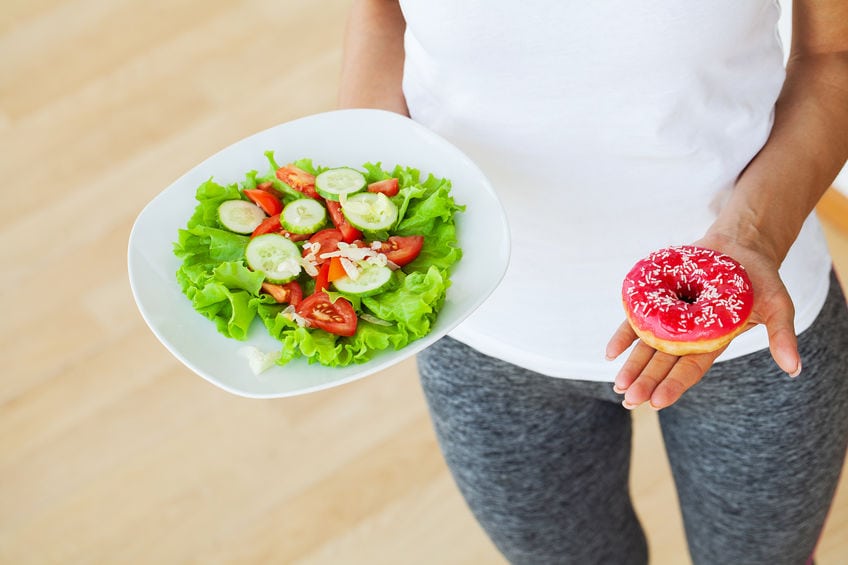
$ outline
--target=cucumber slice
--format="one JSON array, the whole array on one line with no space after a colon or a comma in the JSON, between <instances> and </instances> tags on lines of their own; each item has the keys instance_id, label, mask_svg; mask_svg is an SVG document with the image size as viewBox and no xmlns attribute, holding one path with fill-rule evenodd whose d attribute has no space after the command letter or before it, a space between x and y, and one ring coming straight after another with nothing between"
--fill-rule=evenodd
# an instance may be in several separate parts
<instances>
[{"instance_id":1,"label":"cucumber slice","mask_svg":"<svg viewBox=\"0 0 848 565\"><path fill-rule=\"evenodd\" d=\"M341 205L344 216L353 226L362 231L378 231L389 230L398 219L398 207L383 193L362 192L354 194L341 200Z\"/></svg>"},{"instance_id":2,"label":"cucumber slice","mask_svg":"<svg viewBox=\"0 0 848 565\"><path fill-rule=\"evenodd\" d=\"M362 296L368 296L380 292L390 283L392 275L392 270L385 266L377 264L367 264L360 272L359 276L355 279L345 276L335 280L332 284L338 291L353 295Z\"/></svg>"},{"instance_id":3,"label":"cucumber slice","mask_svg":"<svg viewBox=\"0 0 848 565\"><path fill-rule=\"evenodd\" d=\"M314 233L321 229L326 222L327 216L326 210L322 204L316 200L309 198L303 198L294 201L286 205L281 214L280 219L282 226L287 230L296 234L309 234Z\"/></svg>"},{"instance_id":4,"label":"cucumber slice","mask_svg":"<svg viewBox=\"0 0 848 565\"><path fill-rule=\"evenodd\" d=\"M256 205L250 202L239 200L228 200L220 204L218 208L218 219L221 225L225 228L236 233L245 234L251 234L266 217L265 213Z\"/></svg>"},{"instance_id":5,"label":"cucumber slice","mask_svg":"<svg viewBox=\"0 0 848 565\"><path fill-rule=\"evenodd\" d=\"M364 175L358 171L347 167L341 167L327 170L317 175L315 179L315 187L317 192L323 197L337 202L342 194L349 195L364 190L367 184Z\"/></svg>"},{"instance_id":6,"label":"cucumber slice","mask_svg":"<svg viewBox=\"0 0 848 565\"><path fill-rule=\"evenodd\" d=\"M255 271L263 273L267 281L274 283L281 284L291 281L299 275L301 270L301 252L296 244L284 236L274 233L269 233L252 238L246 248L246 260L249 267Z\"/></svg>"}]
</instances>

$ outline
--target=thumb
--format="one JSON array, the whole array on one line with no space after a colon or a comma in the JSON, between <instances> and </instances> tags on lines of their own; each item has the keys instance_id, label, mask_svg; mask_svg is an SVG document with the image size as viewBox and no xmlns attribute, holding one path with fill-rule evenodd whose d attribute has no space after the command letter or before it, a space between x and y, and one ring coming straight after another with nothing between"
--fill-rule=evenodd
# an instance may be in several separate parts
<instances>
[{"instance_id":1,"label":"thumb","mask_svg":"<svg viewBox=\"0 0 848 565\"><path fill-rule=\"evenodd\" d=\"M770 352L777 365L794 378L800 374L802 365L797 345L797 339L794 326L794 306L785 287L773 295L764 307L763 316L768 335Z\"/></svg>"}]
</instances>

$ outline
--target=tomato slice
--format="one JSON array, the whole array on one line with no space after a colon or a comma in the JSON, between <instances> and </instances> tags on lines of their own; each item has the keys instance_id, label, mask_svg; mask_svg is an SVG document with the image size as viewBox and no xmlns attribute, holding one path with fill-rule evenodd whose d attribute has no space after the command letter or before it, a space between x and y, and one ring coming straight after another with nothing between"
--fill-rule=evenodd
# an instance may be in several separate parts
<instances>
[{"instance_id":1,"label":"tomato slice","mask_svg":"<svg viewBox=\"0 0 848 565\"><path fill-rule=\"evenodd\" d=\"M280 200L275 196L269 192L257 189L247 189L243 191L250 200L258 206L269 216L278 215L283 210L283 206Z\"/></svg>"},{"instance_id":2,"label":"tomato slice","mask_svg":"<svg viewBox=\"0 0 848 565\"><path fill-rule=\"evenodd\" d=\"M319 271L315 278L315 286L314 293L321 293L329 287L329 270L330 266L329 262L325 262L324 264L319 267Z\"/></svg>"},{"instance_id":3,"label":"tomato slice","mask_svg":"<svg viewBox=\"0 0 848 565\"><path fill-rule=\"evenodd\" d=\"M276 171L277 178L295 190L315 199L323 200L315 189L315 176L293 165L289 165L282 167Z\"/></svg>"},{"instance_id":4,"label":"tomato slice","mask_svg":"<svg viewBox=\"0 0 848 565\"><path fill-rule=\"evenodd\" d=\"M279 233L283 231L280 221L280 214L278 213L267 218L252 232L251 237L255 237L261 235L269 233Z\"/></svg>"},{"instance_id":5,"label":"tomato slice","mask_svg":"<svg viewBox=\"0 0 848 565\"><path fill-rule=\"evenodd\" d=\"M283 198L282 197L282 193L275 187L273 182L269 181L265 181L256 185L256 190L267 192L273 195L279 199Z\"/></svg>"},{"instance_id":6,"label":"tomato slice","mask_svg":"<svg viewBox=\"0 0 848 565\"><path fill-rule=\"evenodd\" d=\"M279 303L288 303L294 306L298 305L302 299L303 294L301 286L295 281L290 282L282 285L267 282L263 282L261 286L262 290L269 294Z\"/></svg>"},{"instance_id":7,"label":"tomato slice","mask_svg":"<svg viewBox=\"0 0 848 565\"><path fill-rule=\"evenodd\" d=\"M343 240L343 235L339 229L328 228L317 232L309 238L310 243L319 245L318 251L315 258L316 265L320 265L328 260L320 257L323 253L330 253L338 250L338 243ZM304 249L304 255L310 253Z\"/></svg>"},{"instance_id":8,"label":"tomato slice","mask_svg":"<svg viewBox=\"0 0 848 565\"><path fill-rule=\"evenodd\" d=\"M348 244L362 237L362 233L351 225L344 216L339 202L328 200L325 203L332 221L335 226L342 234L342 240Z\"/></svg>"},{"instance_id":9,"label":"tomato slice","mask_svg":"<svg viewBox=\"0 0 848 565\"><path fill-rule=\"evenodd\" d=\"M397 195L399 191L399 180L396 178L390 178L384 180L375 182L368 185L367 190L371 192L382 193L390 197Z\"/></svg>"},{"instance_id":10,"label":"tomato slice","mask_svg":"<svg viewBox=\"0 0 848 565\"><path fill-rule=\"evenodd\" d=\"M345 336L352 336L356 333L357 319L355 311L349 300L339 297L333 303L325 292L319 291L304 299L296 308L296 313L309 321L312 326L336 335Z\"/></svg>"},{"instance_id":11,"label":"tomato slice","mask_svg":"<svg viewBox=\"0 0 848 565\"><path fill-rule=\"evenodd\" d=\"M389 260L399 266L403 266L414 260L419 254L423 246L424 238L419 235L414 235L410 236L390 236L387 241L381 242L378 251L386 255Z\"/></svg>"}]
</instances>

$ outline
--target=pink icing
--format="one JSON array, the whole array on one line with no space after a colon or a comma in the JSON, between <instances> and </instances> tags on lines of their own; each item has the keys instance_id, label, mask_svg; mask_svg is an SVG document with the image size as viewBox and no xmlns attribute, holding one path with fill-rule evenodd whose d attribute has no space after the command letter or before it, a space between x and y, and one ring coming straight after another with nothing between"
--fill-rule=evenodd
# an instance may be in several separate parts
<instances>
[{"instance_id":1,"label":"pink icing","mask_svg":"<svg viewBox=\"0 0 848 565\"><path fill-rule=\"evenodd\" d=\"M658 338L670 341L692 341L717 339L734 331L747 321L753 307L753 289L744 267L729 256L704 248L692 246L677 246L658 250L636 263L625 278L622 289L622 297L632 322L642 330L651 332Z\"/></svg>"}]
</instances>

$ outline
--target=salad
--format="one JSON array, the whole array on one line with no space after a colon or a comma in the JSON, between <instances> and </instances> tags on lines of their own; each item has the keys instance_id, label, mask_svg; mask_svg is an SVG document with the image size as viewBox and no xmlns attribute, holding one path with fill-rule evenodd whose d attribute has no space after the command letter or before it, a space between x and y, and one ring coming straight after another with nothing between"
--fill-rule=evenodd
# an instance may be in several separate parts
<instances>
[{"instance_id":1,"label":"salad","mask_svg":"<svg viewBox=\"0 0 848 565\"><path fill-rule=\"evenodd\" d=\"M210 178L196 189L197 206L174 245L174 254L183 261L176 274L180 287L197 311L214 322L220 334L245 341L256 317L281 345L279 352L248 351L254 372L260 372L275 363L283 365L299 356L330 367L366 362L382 349L398 349L428 334L450 286L449 272L463 254L457 240L455 215L465 209L450 196L450 180L429 175L425 178L414 168L398 166L388 172L378 163L367 163L359 167L320 167L307 158L279 167L273 152L267 151L268 172L249 171L242 182L223 186Z\"/></svg>"}]
</instances>

